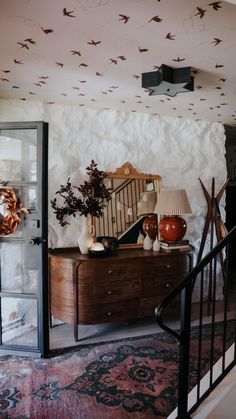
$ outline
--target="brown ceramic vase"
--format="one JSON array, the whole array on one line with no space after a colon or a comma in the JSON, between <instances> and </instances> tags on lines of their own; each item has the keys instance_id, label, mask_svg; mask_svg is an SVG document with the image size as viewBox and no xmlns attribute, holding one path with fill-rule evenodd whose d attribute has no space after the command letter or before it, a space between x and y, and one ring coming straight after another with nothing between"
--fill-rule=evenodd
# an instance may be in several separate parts
<instances>
[{"instance_id":1,"label":"brown ceramic vase","mask_svg":"<svg viewBox=\"0 0 236 419\"><path fill-rule=\"evenodd\" d=\"M184 236L186 232L187 226L187 225L184 219L178 216L167 216L169 217L165 217L160 221L159 226L159 230L162 237L162 240L168 243L175 243L181 240Z\"/></svg>"}]
</instances>

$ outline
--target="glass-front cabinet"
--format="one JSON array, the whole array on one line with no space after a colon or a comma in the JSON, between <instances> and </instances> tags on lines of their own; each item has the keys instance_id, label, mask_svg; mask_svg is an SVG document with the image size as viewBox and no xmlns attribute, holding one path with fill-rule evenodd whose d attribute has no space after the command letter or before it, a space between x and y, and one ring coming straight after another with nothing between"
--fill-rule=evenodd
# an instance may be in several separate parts
<instances>
[{"instance_id":1,"label":"glass-front cabinet","mask_svg":"<svg viewBox=\"0 0 236 419\"><path fill-rule=\"evenodd\" d=\"M15 231L4 233L4 229L0 229L0 352L9 351L34 352L45 356L48 351L48 287L47 246L47 210L48 206L47 199L47 172L48 124L44 122L16 122L12 123L0 123L0 228L10 213L8 203L4 194L6 189L13 191L21 206L27 209L28 213L18 213L20 220Z\"/></svg>"}]
</instances>

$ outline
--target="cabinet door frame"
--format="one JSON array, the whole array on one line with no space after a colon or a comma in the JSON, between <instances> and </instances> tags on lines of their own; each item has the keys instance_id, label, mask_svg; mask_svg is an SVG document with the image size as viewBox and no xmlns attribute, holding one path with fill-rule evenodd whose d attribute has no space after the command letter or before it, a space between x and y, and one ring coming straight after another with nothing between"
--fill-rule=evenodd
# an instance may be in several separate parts
<instances>
[{"instance_id":1,"label":"cabinet door frame","mask_svg":"<svg viewBox=\"0 0 236 419\"><path fill-rule=\"evenodd\" d=\"M35 294L34 298L37 302L37 348L20 345L16 345L8 344L0 345L0 354L29 355L38 357L43 356L47 356L49 353L49 314L48 305L49 301L48 296L48 123L43 121L26 121L24 122L0 122L0 130L10 130L37 129L37 166L38 174L40 177L38 191L38 198L40 202L41 236L40 250L41 266L41 274L38 283L37 294ZM0 288L0 304L3 297L10 297L9 292L1 292ZM11 241L10 235L6 239L0 237L0 242ZM10 187L12 183L17 183L9 181L6 185ZM19 294L19 298L24 298L20 293ZM0 272L0 280L1 278L1 270ZM17 292L15 296L17 299Z\"/></svg>"}]
</instances>

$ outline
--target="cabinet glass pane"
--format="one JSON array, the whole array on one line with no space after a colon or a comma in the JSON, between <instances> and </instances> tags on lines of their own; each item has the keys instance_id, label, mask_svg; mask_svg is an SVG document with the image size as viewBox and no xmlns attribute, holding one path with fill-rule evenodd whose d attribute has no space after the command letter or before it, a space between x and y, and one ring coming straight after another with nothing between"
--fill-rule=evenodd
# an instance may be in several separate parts
<instances>
[{"instance_id":1,"label":"cabinet glass pane","mask_svg":"<svg viewBox=\"0 0 236 419\"><path fill-rule=\"evenodd\" d=\"M25 259L26 261L24 244L18 243L1 243L0 247L1 261L1 292L7 292L22 293L37 294L38 275L38 271L30 268L30 267L25 265Z\"/></svg>"},{"instance_id":2,"label":"cabinet glass pane","mask_svg":"<svg viewBox=\"0 0 236 419\"><path fill-rule=\"evenodd\" d=\"M37 207L37 189L36 187L32 187L30 188L25 188L22 190L21 197L21 201L28 210L30 210L30 212L35 212L38 210Z\"/></svg>"},{"instance_id":3,"label":"cabinet glass pane","mask_svg":"<svg viewBox=\"0 0 236 419\"><path fill-rule=\"evenodd\" d=\"M2 297L1 300L2 333L2 340L3 344L25 346L35 348L38 346L37 328L37 301L32 299L32 300L18 298L14 298Z\"/></svg>"},{"instance_id":4,"label":"cabinet glass pane","mask_svg":"<svg viewBox=\"0 0 236 419\"><path fill-rule=\"evenodd\" d=\"M17 187L19 188L14 188L17 194L17 196L19 196L23 207L27 208L31 212L36 212L37 210L38 205L37 204L37 188L35 187Z\"/></svg>"},{"instance_id":5,"label":"cabinet glass pane","mask_svg":"<svg viewBox=\"0 0 236 419\"><path fill-rule=\"evenodd\" d=\"M20 129L16 130L0 130L0 148L1 152L0 163L0 179L7 181L36 181L37 173L37 129Z\"/></svg>"}]
</instances>

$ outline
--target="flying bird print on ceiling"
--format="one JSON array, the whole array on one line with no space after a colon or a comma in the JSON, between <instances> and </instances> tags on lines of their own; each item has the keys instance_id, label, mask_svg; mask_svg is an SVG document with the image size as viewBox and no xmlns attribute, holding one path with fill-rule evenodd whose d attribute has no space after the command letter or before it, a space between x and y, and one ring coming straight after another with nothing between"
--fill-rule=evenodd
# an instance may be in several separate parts
<instances>
[{"instance_id":1,"label":"flying bird print on ceiling","mask_svg":"<svg viewBox=\"0 0 236 419\"><path fill-rule=\"evenodd\" d=\"M33 45L37 44L35 43L37 42L31 39L33 38L28 38L24 40L24 42L28 42Z\"/></svg>"},{"instance_id":2,"label":"flying bird print on ceiling","mask_svg":"<svg viewBox=\"0 0 236 419\"><path fill-rule=\"evenodd\" d=\"M197 0L180 0L173 2L157 0L118 0L85 0L70 0L70 4L61 0L40 0L40 7L38 0L23 1L11 0L1 10L1 18L5 24L1 26L0 46L1 50L0 87L0 97L15 98L21 100L38 100L51 105L58 103L98 109L113 109L123 112L147 112L154 117L165 116L186 117L198 120L205 119L214 122L220 121L217 112L221 112L220 120L226 123L235 123L235 96L233 56L234 41L236 34L236 6L225 1L204 2ZM195 91L181 95L177 95L169 101L166 97L149 96L149 90L141 88L141 73L148 71L157 71L163 63L173 68L191 67L195 82ZM15 9L13 15L10 6ZM83 96L83 103L79 102ZM222 102L223 97L228 99Z\"/></svg>"},{"instance_id":3,"label":"flying bird print on ceiling","mask_svg":"<svg viewBox=\"0 0 236 419\"><path fill-rule=\"evenodd\" d=\"M45 29L42 27L41 26L42 31L46 34L49 34L54 32L53 29Z\"/></svg>"},{"instance_id":4,"label":"flying bird print on ceiling","mask_svg":"<svg viewBox=\"0 0 236 419\"><path fill-rule=\"evenodd\" d=\"M171 40L175 40L176 35L172 34L170 32L166 34L165 38Z\"/></svg>"},{"instance_id":5,"label":"flying bird print on ceiling","mask_svg":"<svg viewBox=\"0 0 236 419\"><path fill-rule=\"evenodd\" d=\"M172 60L176 62L181 62L187 60L184 58L177 57L178 58L174 59Z\"/></svg>"},{"instance_id":6,"label":"flying bird print on ceiling","mask_svg":"<svg viewBox=\"0 0 236 419\"><path fill-rule=\"evenodd\" d=\"M94 41L92 38L92 40L87 42L87 44L94 46L96 46L100 44L102 42L100 41Z\"/></svg>"},{"instance_id":7,"label":"flying bird print on ceiling","mask_svg":"<svg viewBox=\"0 0 236 419\"><path fill-rule=\"evenodd\" d=\"M222 1L216 1L218 2L213 2L208 5L211 6L212 6L215 11L216 9L216 11L220 9L222 6L221 5Z\"/></svg>"},{"instance_id":8,"label":"flying bird print on ceiling","mask_svg":"<svg viewBox=\"0 0 236 419\"><path fill-rule=\"evenodd\" d=\"M16 43L22 47L20 48L25 48L29 50L29 46L25 43L19 42Z\"/></svg>"},{"instance_id":9,"label":"flying bird print on ceiling","mask_svg":"<svg viewBox=\"0 0 236 419\"><path fill-rule=\"evenodd\" d=\"M199 11L194 15L197 16L199 15L200 18L203 18L204 17L207 10L202 9L201 7L197 7L197 11Z\"/></svg>"},{"instance_id":10,"label":"flying bird print on ceiling","mask_svg":"<svg viewBox=\"0 0 236 419\"><path fill-rule=\"evenodd\" d=\"M153 17L148 21L148 23L155 22L159 23L162 22L163 18L162 20L158 15Z\"/></svg>"},{"instance_id":11,"label":"flying bird print on ceiling","mask_svg":"<svg viewBox=\"0 0 236 419\"><path fill-rule=\"evenodd\" d=\"M143 48L139 47L139 52L141 53L146 52L149 50L147 48Z\"/></svg>"},{"instance_id":12,"label":"flying bird print on ceiling","mask_svg":"<svg viewBox=\"0 0 236 419\"><path fill-rule=\"evenodd\" d=\"M119 14L120 18L119 20L124 22L125 25L128 21L129 21L130 17L122 14Z\"/></svg>"},{"instance_id":13,"label":"flying bird print on ceiling","mask_svg":"<svg viewBox=\"0 0 236 419\"><path fill-rule=\"evenodd\" d=\"M214 45L217 45L222 42L222 40L218 38L215 37L212 42Z\"/></svg>"},{"instance_id":14,"label":"flying bird print on ceiling","mask_svg":"<svg viewBox=\"0 0 236 419\"><path fill-rule=\"evenodd\" d=\"M65 8L63 8L63 16L72 17L73 17L74 19L75 15L73 15L74 11L67 11L67 9Z\"/></svg>"},{"instance_id":15,"label":"flying bird print on ceiling","mask_svg":"<svg viewBox=\"0 0 236 419\"><path fill-rule=\"evenodd\" d=\"M76 55L81 56L81 52L79 50L75 51L77 50L74 50L69 51L73 54L71 55Z\"/></svg>"}]
</instances>

